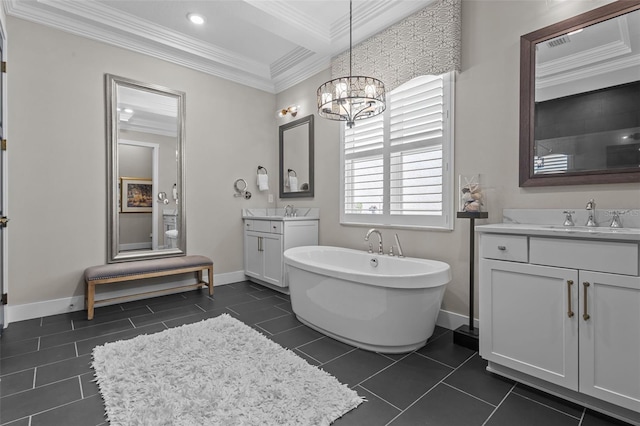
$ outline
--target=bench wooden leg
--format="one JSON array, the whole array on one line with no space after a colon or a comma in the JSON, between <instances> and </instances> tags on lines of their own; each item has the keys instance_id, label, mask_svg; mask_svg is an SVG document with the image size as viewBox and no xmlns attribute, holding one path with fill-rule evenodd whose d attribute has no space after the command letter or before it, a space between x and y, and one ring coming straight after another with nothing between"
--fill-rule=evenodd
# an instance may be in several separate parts
<instances>
[{"instance_id":1,"label":"bench wooden leg","mask_svg":"<svg viewBox=\"0 0 640 426\"><path fill-rule=\"evenodd\" d=\"M212 296L213 294L214 289L213 272L213 266L211 266L207 268L208 272L208 281L209 295Z\"/></svg>"},{"instance_id":2,"label":"bench wooden leg","mask_svg":"<svg viewBox=\"0 0 640 426\"><path fill-rule=\"evenodd\" d=\"M204 282L203 273L205 269L199 270L197 273L197 278L199 283L208 287L210 297L212 294L213 296L213 268L212 266L205 268L208 272L208 281L209 282L205 281Z\"/></svg>"},{"instance_id":3,"label":"bench wooden leg","mask_svg":"<svg viewBox=\"0 0 640 426\"><path fill-rule=\"evenodd\" d=\"M95 287L95 283L91 282L87 282L87 293L86 291L87 297L86 295L87 319L91 321L94 317L94 309Z\"/></svg>"}]
</instances>

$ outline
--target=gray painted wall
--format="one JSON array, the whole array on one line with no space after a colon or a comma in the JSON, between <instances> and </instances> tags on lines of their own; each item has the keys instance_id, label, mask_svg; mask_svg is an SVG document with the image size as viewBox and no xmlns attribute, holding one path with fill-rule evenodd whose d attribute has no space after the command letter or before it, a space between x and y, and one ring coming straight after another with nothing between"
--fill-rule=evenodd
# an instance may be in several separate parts
<instances>
[{"instance_id":1,"label":"gray painted wall","mask_svg":"<svg viewBox=\"0 0 640 426\"><path fill-rule=\"evenodd\" d=\"M12 226L8 233L8 286L11 306L84 295L83 271L86 267L106 263L107 185L104 74L109 73L186 92L186 181L188 253L205 255L214 259L216 274L243 270L241 208L267 206L267 193L259 193L255 184L256 169L259 164L273 171L277 170L277 138L274 95L149 57L15 18L9 17L7 21L13 72L8 84L10 134L13 146L9 160L9 210ZM254 196L250 201L233 197L233 181L241 177L246 179Z\"/></svg>"},{"instance_id":2,"label":"gray painted wall","mask_svg":"<svg viewBox=\"0 0 640 426\"><path fill-rule=\"evenodd\" d=\"M462 69L456 78L455 111L455 174L480 174L485 186L490 220L475 222L479 224L501 222L502 208L567 208L581 211L591 197L603 208L640 208L640 185L636 183L609 185L596 185L525 188L518 187L519 40L521 35L602 5L608 1L462 1ZM339 123L316 117L315 123L316 171L316 195L314 199L295 201L295 206L316 206L321 208L320 227L320 244L365 249L364 236L368 228L339 225ZM468 313L469 222L456 219L453 232L382 229L386 251L393 240L394 233L398 233L405 255L445 261L453 267L453 281L447 286L442 309L463 314ZM294 104L301 105L300 116L315 112L315 92L320 85L331 78L328 70L277 95L277 107ZM280 124L287 122L289 118L279 119Z\"/></svg>"},{"instance_id":3,"label":"gray painted wall","mask_svg":"<svg viewBox=\"0 0 640 426\"><path fill-rule=\"evenodd\" d=\"M241 207L275 207L267 203L267 192L258 192L254 181L258 164L272 171L269 192L277 194L277 127L289 119L275 119L275 110L294 103L302 106L298 118L315 112L315 92L318 86L330 78L327 70L276 96L171 64L13 18L8 18L10 66L8 94L11 105L8 120L11 139L9 181L10 217L8 279L12 305L83 295L82 272L88 266L106 262L106 155L104 97L104 72L178 89L187 93L186 183L187 187L188 253L213 257L217 274L242 270ZM482 174L491 222L500 222L502 208L561 208L582 209L589 198L595 198L602 208L640 208L639 184L573 186L523 189L518 187L518 110L519 36L601 5L608 1L463 1L463 6L462 72L457 76L456 93L455 158L456 174ZM321 207L320 244L363 248L365 228L339 225L339 124L316 117L316 198L295 200L294 205ZM468 286L468 222L457 221L453 232L402 230L382 230L387 247L397 231L407 255L447 261L453 267L453 281L447 289L443 309L464 314L467 310ZM233 197L232 185L236 178L245 178L254 197L249 201ZM44 206L58 206L55 211L47 211Z\"/></svg>"}]
</instances>

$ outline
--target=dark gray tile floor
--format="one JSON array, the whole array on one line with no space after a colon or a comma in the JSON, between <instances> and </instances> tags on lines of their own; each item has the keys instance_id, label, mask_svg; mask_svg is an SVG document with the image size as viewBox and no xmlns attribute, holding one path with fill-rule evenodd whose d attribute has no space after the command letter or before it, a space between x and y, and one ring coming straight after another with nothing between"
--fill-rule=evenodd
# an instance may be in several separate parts
<instances>
[{"instance_id":1,"label":"dark gray tile floor","mask_svg":"<svg viewBox=\"0 0 640 426\"><path fill-rule=\"evenodd\" d=\"M254 327L273 340L330 373L365 397L368 401L333 423L339 426L411 425L462 426L484 425L491 426L604 426L625 424L615 420L486 372L486 363L473 351L453 344L452 332L438 327L426 346L409 354L385 355L361 350L329 338L301 324L293 315L289 297L247 281L216 287L214 297L207 296L206 291L196 291L98 308L94 321L86 321L86 311L75 312L13 323L5 330L0 341L0 424L16 426L75 426L106 425L103 403L90 366L92 349L97 345L155 332L227 313Z\"/></svg>"}]
</instances>

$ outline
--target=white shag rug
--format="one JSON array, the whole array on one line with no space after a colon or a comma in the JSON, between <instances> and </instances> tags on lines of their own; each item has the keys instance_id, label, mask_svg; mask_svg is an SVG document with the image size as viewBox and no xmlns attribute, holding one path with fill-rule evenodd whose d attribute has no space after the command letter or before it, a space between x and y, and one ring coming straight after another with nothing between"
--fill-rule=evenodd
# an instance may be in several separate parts
<instances>
[{"instance_id":1,"label":"white shag rug","mask_svg":"<svg viewBox=\"0 0 640 426\"><path fill-rule=\"evenodd\" d=\"M362 397L332 376L272 341L250 327L228 315L224 314L215 318L149 335L142 335L129 340L114 342L95 347L93 351L93 365L111 426L128 425L178 425L191 426L214 425L284 425L307 426L328 425L364 401Z\"/></svg>"}]
</instances>

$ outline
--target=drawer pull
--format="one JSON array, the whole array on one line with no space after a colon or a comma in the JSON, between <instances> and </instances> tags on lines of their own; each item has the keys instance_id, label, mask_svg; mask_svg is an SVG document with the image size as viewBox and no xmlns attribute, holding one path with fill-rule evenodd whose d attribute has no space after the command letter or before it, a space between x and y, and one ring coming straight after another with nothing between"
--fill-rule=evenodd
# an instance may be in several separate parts
<instances>
[{"instance_id":1,"label":"drawer pull","mask_svg":"<svg viewBox=\"0 0 640 426\"><path fill-rule=\"evenodd\" d=\"M497 250L504 251L506 250L506 246L500 245L496 247L499 249Z\"/></svg>"},{"instance_id":2,"label":"drawer pull","mask_svg":"<svg viewBox=\"0 0 640 426\"><path fill-rule=\"evenodd\" d=\"M590 320L590 316L587 311L587 307L588 303L587 298L588 291L587 290L591 283L587 282L583 282L584 290L584 307L583 311L584 311L583 317L584 321Z\"/></svg>"},{"instance_id":3,"label":"drawer pull","mask_svg":"<svg viewBox=\"0 0 640 426\"><path fill-rule=\"evenodd\" d=\"M572 309L572 293L571 288L573 284L573 280L567 280L568 288L568 310L567 314L569 318L571 318L575 315Z\"/></svg>"}]
</instances>

